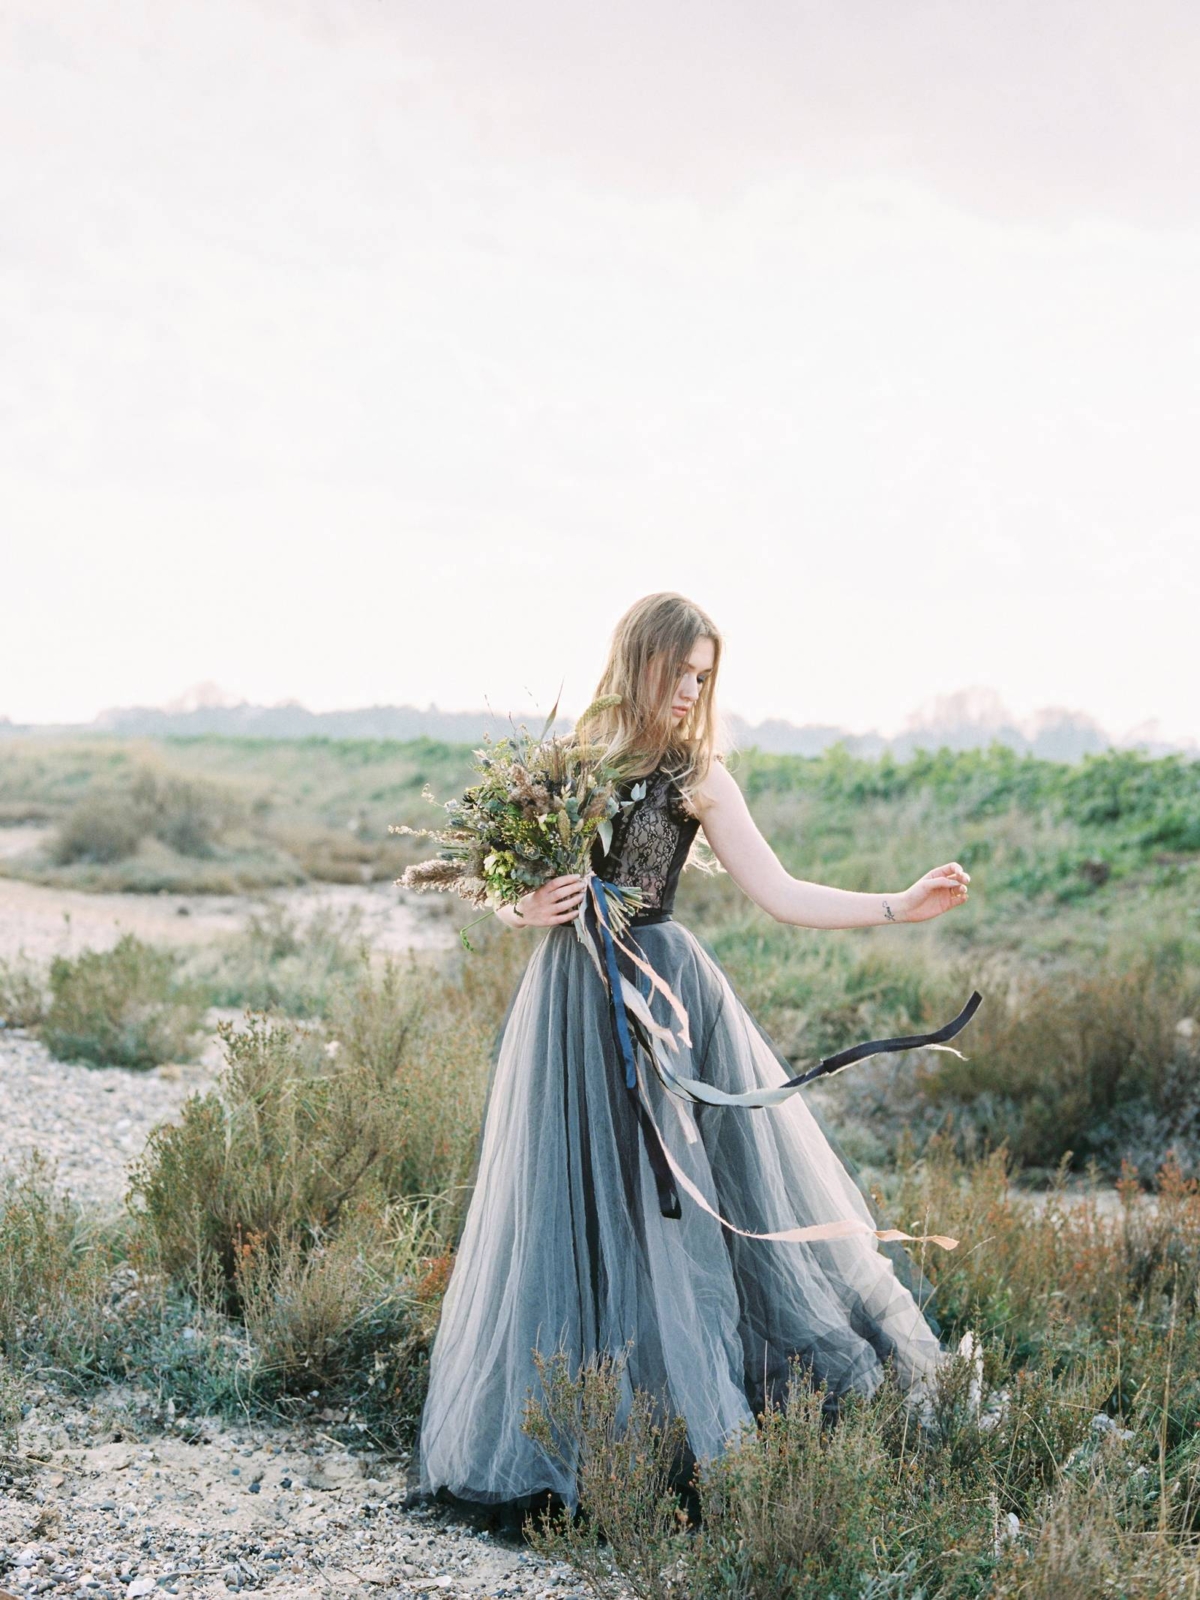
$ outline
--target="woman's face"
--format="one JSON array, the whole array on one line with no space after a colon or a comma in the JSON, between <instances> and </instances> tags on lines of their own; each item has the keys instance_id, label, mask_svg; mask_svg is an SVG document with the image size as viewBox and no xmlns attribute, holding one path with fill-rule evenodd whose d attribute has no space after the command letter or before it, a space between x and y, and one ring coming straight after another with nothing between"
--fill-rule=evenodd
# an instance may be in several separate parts
<instances>
[{"instance_id":1,"label":"woman's face","mask_svg":"<svg viewBox=\"0 0 1200 1600\"><path fill-rule=\"evenodd\" d=\"M671 704L672 724L679 725L691 710L712 670L715 656L714 642L710 636L702 635L693 644L684 662L680 665L679 675L676 679Z\"/></svg>"}]
</instances>

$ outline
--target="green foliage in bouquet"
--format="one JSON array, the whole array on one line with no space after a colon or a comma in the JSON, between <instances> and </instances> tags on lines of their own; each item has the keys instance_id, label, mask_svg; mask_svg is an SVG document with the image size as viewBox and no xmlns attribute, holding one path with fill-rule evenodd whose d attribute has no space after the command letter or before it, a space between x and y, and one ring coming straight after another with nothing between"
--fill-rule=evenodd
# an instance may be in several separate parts
<instances>
[{"instance_id":1,"label":"green foliage in bouquet","mask_svg":"<svg viewBox=\"0 0 1200 1600\"><path fill-rule=\"evenodd\" d=\"M605 853L611 848L613 820L623 809L644 797L645 783L634 784L625 799L617 793L628 766L605 763L602 747L580 738L580 728L595 715L620 703L620 696L604 696L587 706L569 736L550 735L558 704L557 700L540 735L534 737L524 725L496 741L485 735L485 748L474 752L474 767L481 779L444 805L449 821L440 829L418 829L391 824L388 832L433 838L440 845L434 858L408 867L396 885L420 891L453 891L476 906L496 907L514 903L557 876L589 873L593 842L598 838ZM643 900L635 886L613 886L603 891L610 920L619 931ZM467 949L472 949L464 929L459 933ZM435 800L427 785L423 796ZM640 752L628 764L640 762Z\"/></svg>"}]
</instances>

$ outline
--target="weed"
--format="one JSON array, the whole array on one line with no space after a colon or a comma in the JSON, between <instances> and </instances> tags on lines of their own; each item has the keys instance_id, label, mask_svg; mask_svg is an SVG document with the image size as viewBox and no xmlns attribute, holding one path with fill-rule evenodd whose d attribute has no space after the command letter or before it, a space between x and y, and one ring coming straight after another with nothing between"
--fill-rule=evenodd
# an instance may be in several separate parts
<instances>
[{"instance_id":1,"label":"weed","mask_svg":"<svg viewBox=\"0 0 1200 1600\"><path fill-rule=\"evenodd\" d=\"M12 961L0 959L0 1027L33 1028L44 1020L48 999L44 973L22 954Z\"/></svg>"}]
</instances>

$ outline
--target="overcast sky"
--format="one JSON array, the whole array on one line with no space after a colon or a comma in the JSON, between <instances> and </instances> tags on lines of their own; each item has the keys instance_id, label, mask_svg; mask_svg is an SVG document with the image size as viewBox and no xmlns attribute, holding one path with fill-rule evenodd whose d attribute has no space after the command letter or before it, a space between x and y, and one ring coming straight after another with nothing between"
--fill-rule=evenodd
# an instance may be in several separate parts
<instances>
[{"instance_id":1,"label":"overcast sky","mask_svg":"<svg viewBox=\"0 0 1200 1600\"><path fill-rule=\"evenodd\" d=\"M0 0L0 712L20 721L86 719L106 705L164 702L203 678L256 702L295 698L318 710L383 702L475 707L583 707L617 616L643 592L678 589L708 608L725 632L724 705L743 714L895 731L915 705L968 685L993 685L1019 715L1052 704L1089 711L1118 734L1155 717L1166 737L1200 736L1200 298L1200 14L1189 0L698 3L453 0Z\"/></svg>"}]
</instances>

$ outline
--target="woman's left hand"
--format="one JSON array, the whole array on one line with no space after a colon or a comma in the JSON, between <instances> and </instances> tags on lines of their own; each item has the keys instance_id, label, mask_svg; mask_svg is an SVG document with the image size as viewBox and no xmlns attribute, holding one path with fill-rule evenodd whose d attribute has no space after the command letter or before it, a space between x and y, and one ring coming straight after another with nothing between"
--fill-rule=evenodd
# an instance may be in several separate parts
<instances>
[{"instance_id":1,"label":"woman's left hand","mask_svg":"<svg viewBox=\"0 0 1200 1600\"><path fill-rule=\"evenodd\" d=\"M932 919L968 901L970 876L958 862L951 863L932 869L901 895L902 921L917 922Z\"/></svg>"}]
</instances>

